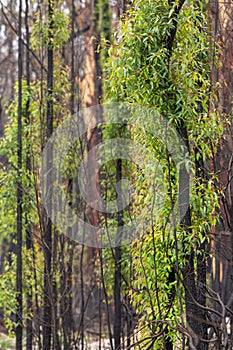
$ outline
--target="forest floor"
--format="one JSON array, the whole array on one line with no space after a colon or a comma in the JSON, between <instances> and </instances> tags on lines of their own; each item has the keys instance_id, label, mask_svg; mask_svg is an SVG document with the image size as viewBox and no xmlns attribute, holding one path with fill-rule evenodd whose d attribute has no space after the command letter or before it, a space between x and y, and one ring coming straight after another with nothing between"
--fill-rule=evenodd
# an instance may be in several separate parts
<instances>
[{"instance_id":1,"label":"forest floor","mask_svg":"<svg viewBox=\"0 0 233 350\"><path fill-rule=\"evenodd\" d=\"M15 350L15 340L14 338L10 338L9 335L0 332L0 350ZM98 350L100 349L99 345L99 341L94 340L89 338L90 339L86 339L86 341L84 347L85 350ZM102 339L101 342L101 350L110 350L111 348L109 341L110 340L104 339ZM180 348L182 347L179 346L175 347L175 349L176 350L182 349ZM36 345L35 347L34 345L33 350L37 350L38 349ZM26 349L26 344L24 344L23 349ZM209 348L209 350L213 349L211 345Z\"/></svg>"},{"instance_id":2,"label":"forest floor","mask_svg":"<svg viewBox=\"0 0 233 350\"><path fill-rule=\"evenodd\" d=\"M4 333L0 333L0 350L6 349L9 350L14 350L15 348L15 341L14 339L9 337L10 336Z\"/></svg>"},{"instance_id":3,"label":"forest floor","mask_svg":"<svg viewBox=\"0 0 233 350\"><path fill-rule=\"evenodd\" d=\"M8 335L4 333L0 333L0 350L15 350L15 340L14 338L10 338L9 335ZM88 339L85 343L85 350L99 350L99 341ZM101 343L101 349L104 350L110 350L111 348L108 340L102 340ZM32 348L35 350L38 348L36 347ZM24 348L26 349L26 345Z\"/></svg>"}]
</instances>

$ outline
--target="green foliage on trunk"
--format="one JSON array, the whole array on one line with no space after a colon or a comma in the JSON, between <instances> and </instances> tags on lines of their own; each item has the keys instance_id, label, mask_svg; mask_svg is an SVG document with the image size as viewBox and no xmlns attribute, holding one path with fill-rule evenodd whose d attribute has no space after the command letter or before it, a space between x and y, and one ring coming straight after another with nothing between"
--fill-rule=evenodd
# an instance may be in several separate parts
<instances>
[{"instance_id":1,"label":"green foliage on trunk","mask_svg":"<svg viewBox=\"0 0 233 350\"><path fill-rule=\"evenodd\" d=\"M105 86L107 95L106 100L116 102L126 102L133 105L139 104L148 109L153 108L182 136L182 129L187 131L189 150L188 158L175 165L166 157L166 150L152 134L140 127L140 121L131 132L133 139L142 142L153 154L155 159L162 163L163 175L157 172L154 164L145 164L156 184L162 182L166 193L163 209L157 217L152 213L144 219L151 222L150 228L142 231L139 239L133 242L131 250L135 276L130 294L132 302L139 316L139 323L142 328L139 338L150 337L143 344L155 343L154 348L160 349L164 346L165 337L175 344L179 336L178 325L184 325L183 307L184 301L184 289L181 283L181 271L186 262L188 252L196 251L195 263L204 241L208 245L209 238L207 234L216 223L216 210L219 206L220 193L215 184L216 179L211 164L213 153L216 149L222 132L222 125L212 103L214 98L210 78L210 35L208 31L207 15L203 9L201 2L191 1L185 2L180 12L176 14L178 2L150 1L138 0L125 15L120 24L114 44L109 48L109 58L106 64L106 75ZM179 218L175 223L170 219L173 212L173 201L179 189L179 171L183 166L188 170L191 184L190 195L191 221L190 234L179 224ZM138 198L142 200L143 205L153 200L153 191L151 195L141 173L135 172L134 185L139 186ZM146 113L135 117L141 119L141 126L152 123L153 113ZM201 159L204 163L204 177L200 178L194 165ZM168 43L176 26L175 35L170 51ZM202 251L206 260L208 254ZM161 329L167 329L159 335ZM176 275L172 277L176 269Z\"/></svg>"}]
</instances>

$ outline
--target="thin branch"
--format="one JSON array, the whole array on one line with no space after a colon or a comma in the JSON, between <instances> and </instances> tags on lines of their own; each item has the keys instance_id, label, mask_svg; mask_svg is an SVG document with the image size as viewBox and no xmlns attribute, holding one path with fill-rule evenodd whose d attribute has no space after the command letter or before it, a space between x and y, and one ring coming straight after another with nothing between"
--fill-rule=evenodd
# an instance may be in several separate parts
<instances>
[{"instance_id":1,"label":"thin branch","mask_svg":"<svg viewBox=\"0 0 233 350\"><path fill-rule=\"evenodd\" d=\"M29 51L40 65L47 74L47 70L46 68L35 53L24 40L22 37L21 40L22 43ZM4 10L4 6L1 0L0 1L2 8L1 7L2 13L7 22L9 26L15 34L19 37L18 32L13 26L10 21L7 15Z\"/></svg>"}]
</instances>

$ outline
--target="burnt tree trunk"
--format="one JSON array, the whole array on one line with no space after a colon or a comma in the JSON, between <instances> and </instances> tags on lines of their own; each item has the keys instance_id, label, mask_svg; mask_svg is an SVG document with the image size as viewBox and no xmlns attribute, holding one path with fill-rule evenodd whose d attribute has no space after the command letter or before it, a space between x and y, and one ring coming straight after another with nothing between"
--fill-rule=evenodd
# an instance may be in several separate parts
<instances>
[{"instance_id":1,"label":"burnt tree trunk","mask_svg":"<svg viewBox=\"0 0 233 350\"><path fill-rule=\"evenodd\" d=\"M116 241L115 256L114 255L115 261L115 265L114 288L114 306L115 310L114 319L114 350L121 350L121 341L122 319L122 314L121 291L121 240L122 242L121 232L123 225L123 218L122 201L121 194L119 190L117 201L118 205L117 222L118 224ZM116 183L119 183L122 179L122 160L118 158L116 166Z\"/></svg>"},{"instance_id":2,"label":"burnt tree trunk","mask_svg":"<svg viewBox=\"0 0 233 350\"><path fill-rule=\"evenodd\" d=\"M52 286L52 275L51 277L52 267L51 265L52 261L52 223L50 217L47 216L46 219L45 230L43 239L44 253L44 304L43 327L43 349L50 350L51 346L52 324L52 311L53 307L52 302L53 295ZM47 54L48 55L47 60L47 118L46 122L47 134L47 141L52 134L53 130L53 100L52 102L53 94L53 1L49 0L48 5L48 15L49 37L48 47ZM50 191L51 179L51 175L52 161L52 151L48 156L47 162L46 166L49 174L47 178L46 189L47 192L46 195L49 199L49 205L52 206L52 200ZM51 213L52 209L51 207L49 211Z\"/></svg>"},{"instance_id":3,"label":"burnt tree trunk","mask_svg":"<svg viewBox=\"0 0 233 350\"><path fill-rule=\"evenodd\" d=\"M22 183L22 87L23 65L22 35L22 1L20 0L19 3L18 28L18 118L17 122L18 126L17 137L17 196L17 245L16 249L17 257L16 289L17 295L17 302L16 321L17 325L16 328L16 350L22 350L22 338L23 334L22 317L23 310L22 289L22 217L22 202L23 198Z\"/></svg>"},{"instance_id":4,"label":"burnt tree trunk","mask_svg":"<svg viewBox=\"0 0 233 350\"><path fill-rule=\"evenodd\" d=\"M32 294L33 292L31 284L27 291L27 307L28 317L26 323L26 350L32 350L33 340L33 325L31 315L33 303L32 300ZM29 52L30 44L30 38L28 18L29 14L29 5L28 0L26 0L25 20L26 36L27 47L26 52L26 79L28 92L30 93L30 50ZM26 224L26 248L30 254L32 251L33 242L32 235L32 228L29 222L28 217L26 212L26 220L25 218ZM28 177L30 177L31 171L31 153L30 144L31 143L27 144L26 157L26 173ZM25 114L26 118L26 122L27 128L30 124L30 113L29 109L30 105L30 101L29 96L26 103L26 109ZM27 132L27 136L29 140L29 136Z\"/></svg>"},{"instance_id":5,"label":"burnt tree trunk","mask_svg":"<svg viewBox=\"0 0 233 350\"><path fill-rule=\"evenodd\" d=\"M232 296L233 290L232 286L233 278L233 187L232 170L233 134L233 125L226 122L226 116L231 122L232 116L233 78L233 71L232 67L233 53L232 49L233 45L233 35L232 37L233 23L232 17L233 11L233 4L230 2L220 2L212 0L209 3L209 20L212 39L212 46L211 59L212 67L211 71L212 87L217 96L217 102L213 103L216 109L221 115L224 126L224 130L218 150L216 156L215 154L213 167L218 177L216 185L223 191L223 195L221 199L219 212L220 216L220 221L216 228L212 233L211 244L211 251L212 255L211 264L211 269L212 287L215 292L218 293L224 305L233 310ZM223 311L221 305L217 302L213 302L214 307L221 312ZM232 331L233 319L231 313L225 315L231 317L231 334L229 338L232 338ZM233 346L233 340L228 346ZM219 327L221 327L221 320L219 320ZM218 81L220 86L215 86Z\"/></svg>"}]
</instances>

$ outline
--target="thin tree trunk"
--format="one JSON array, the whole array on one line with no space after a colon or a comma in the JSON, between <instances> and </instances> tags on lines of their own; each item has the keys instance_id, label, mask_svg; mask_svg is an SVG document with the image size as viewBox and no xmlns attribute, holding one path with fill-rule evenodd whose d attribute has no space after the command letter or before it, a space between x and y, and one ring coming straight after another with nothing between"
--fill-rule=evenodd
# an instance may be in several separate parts
<instances>
[{"instance_id":1,"label":"thin tree trunk","mask_svg":"<svg viewBox=\"0 0 233 350\"><path fill-rule=\"evenodd\" d=\"M190 342L194 342L195 347L196 345L197 339L195 338L198 333L198 322L195 318L196 311L196 307L194 304L193 299L197 300L197 294L195 278L195 271L194 262L195 256L193 247L187 249L184 245L185 258L186 260L182 271L183 275L183 281L185 288L185 295L186 317L186 326L192 335L189 340L190 348L191 350L191 346ZM182 166L179 172L179 205L180 215L182 219L181 224L187 236L191 235L191 218L190 205L187 210L187 203L189 203L189 194L190 186L189 181L190 181L188 173L184 165ZM183 125L180 129L180 133L185 144L189 151L188 136L186 128Z\"/></svg>"},{"instance_id":2,"label":"thin tree trunk","mask_svg":"<svg viewBox=\"0 0 233 350\"><path fill-rule=\"evenodd\" d=\"M23 330L22 325L23 300L22 295L22 201L23 197L22 188L22 127L22 84L23 64L22 37L22 0L19 0L18 30L18 121L17 144L17 156L18 160L17 179L17 270L16 281L17 303L16 321L17 325L16 328L16 350L22 350L22 334Z\"/></svg>"},{"instance_id":3,"label":"thin tree trunk","mask_svg":"<svg viewBox=\"0 0 233 350\"><path fill-rule=\"evenodd\" d=\"M74 249L75 245L74 242L68 242L70 241L67 242L68 246L68 250L69 260L67 264L66 282L67 286L67 298L66 324L66 328L68 339L68 345L67 350L72 349L72 335L74 331L73 313L72 306L73 302L72 291L72 273Z\"/></svg>"},{"instance_id":4,"label":"thin tree trunk","mask_svg":"<svg viewBox=\"0 0 233 350\"><path fill-rule=\"evenodd\" d=\"M80 265L80 279L81 297L81 309L80 328L81 347L81 350L84 350L84 322L85 310L85 306L84 285L83 266L84 251L84 247L83 244L81 248Z\"/></svg>"},{"instance_id":5,"label":"thin tree trunk","mask_svg":"<svg viewBox=\"0 0 233 350\"><path fill-rule=\"evenodd\" d=\"M119 211L117 215L118 219L117 218L118 224L116 241L115 256L115 265L114 288L114 304L115 308L114 321L114 340L115 350L119 350L121 347L121 338L122 318L122 314L121 291L121 232L123 225L123 211L121 210L122 206L122 202L121 193L118 193L118 205ZM116 168L116 183L120 182L122 178L122 160L118 158Z\"/></svg>"},{"instance_id":6,"label":"thin tree trunk","mask_svg":"<svg viewBox=\"0 0 233 350\"><path fill-rule=\"evenodd\" d=\"M32 350L33 334L33 328L31 315L32 307L32 286L29 286L27 293L27 311L29 315L26 322L26 350ZM27 88L30 93L30 50L29 52L30 44L30 37L29 30L28 15L29 7L28 0L24 3L26 4L25 18L26 38L27 47L26 52L26 74ZM32 239L32 233L31 226L28 221L26 212L26 248L29 254L31 254L33 242ZM30 144L27 144L26 165L26 172L28 176L30 176L31 170L30 148ZM26 104L26 123L28 127L30 124L30 111L29 113L30 101L28 97ZM28 138L31 135L27 135Z\"/></svg>"},{"instance_id":7,"label":"thin tree trunk","mask_svg":"<svg viewBox=\"0 0 233 350\"><path fill-rule=\"evenodd\" d=\"M73 311L72 306L73 302L72 291L72 272L73 264L74 242L71 242L69 239L62 235L60 239L61 251L61 265L60 269L61 273L61 294L62 298L61 302L62 324L64 343L63 345L65 349L70 350L72 349L72 335L74 332ZM75 7L74 0L72 0L71 3L71 75L70 79L71 83L71 91L70 107L71 114L72 116L75 112L75 66L74 68L75 60L74 42L75 12ZM73 186L73 179L70 177L68 185L67 193L71 198L72 205L74 205ZM66 265L65 258L64 260L66 249L69 257ZM68 236L72 238L72 232L68 232ZM70 227L68 230L72 230Z\"/></svg>"},{"instance_id":8,"label":"thin tree trunk","mask_svg":"<svg viewBox=\"0 0 233 350\"><path fill-rule=\"evenodd\" d=\"M44 304L43 327L43 349L50 350L51 346L52 322L52 278L51 274L52 246L52 224L51 220L48 216L46 219L46 224L44 236L44 264L45 262L44 271ZM53 28L53 1L49 0L48 5L48 16L49 34L47 66L48 67L47 71L47 138L48 140L53 131L53 103L52 99L53 91ZM49 154L47 162L47 171L51 174L52 158L52 154ZM50 174L47 179L46 189L48 197L50 195L48 191L51 183L51 176ZM50 204L51 205L52 198L49 198ZM50 214L52 210L50 207Z\"/></svg>"},{"instance_id":9,"label":"thin tree trunk","mask_svg":"<svg viewBox=\"0 0 233 350\"><path fill-rule=\"evenodd\" d=\"M73 325L74 327L73 321L72 298L72 271L73 261L74 243L69 241L70 240L61 234L60 240L61 250L61 255L60 259L61 263L60 267L61 283L61 291L60 293L62 297L61 300L61 304L60 309L61 313L63 336L63 343L64 349L68 350L72 350L72 343ZM66 264L64 257L68 253L69 259Z\"/></svg>"},{"instance_id":10,"label":"thin tree trunk","mask_svg":"<svg viewBox=\"0 0 233 350\"><path fill-rule=\"evenodd\" d=\"M199 252L196 257L197 263L197 291L198 303L205 307L206 305L206 247L207 243L204 239L204 242L200 244L197 248ZM199 332L198 334L200 339L206 340L208 339L207 328L207 318L206 311L197 307L196 316L199 320ZM196 170L195 168L196 173L196 177L199 179L200 183L204 185L205 179L204 166L204 162L202 158L197 159L196 156L195 162ZM208 350L208 343L200 341L197 347L198 350ZM206 232L203 232L203 239L206 235Z\"/></svg>"},{"instance_id":11,"label":"thin tree trunk","mask_svg":"<svg viewBox=\"0 0 233 350\"><path fill-rule=\"evenodd\" d=\"M53 241L52 245L53 247L52 268L52 277L53 275L52 282L52 309L53 307L52 314L52 324L53 344L53 350L61 350L61 349L58 332L59 328L57 304L58 297L57 296L58 293L57 288L57 282L55 277L53 276L56 276L57 268L57 264L58 236L58 232L55 231L53 237Z\"/></svg>"},{"instance_id":12,"label":"thin tree trunk","mask_svg":"<svg viewBox=\"0 0 233 350\"><path fill-rule=\"evenodd\" d=\"M102 287L104 295L104 298L106 306L106 313L107 323L108 333L110 345L111 350L114 350L112 333L111 328L110 312L109 307L109 300L105 283L104 276L104 272L103 261L102 252L99 248L98 252L99 252L100 267L101 279Z\"/></svg>"}]
</instances>

